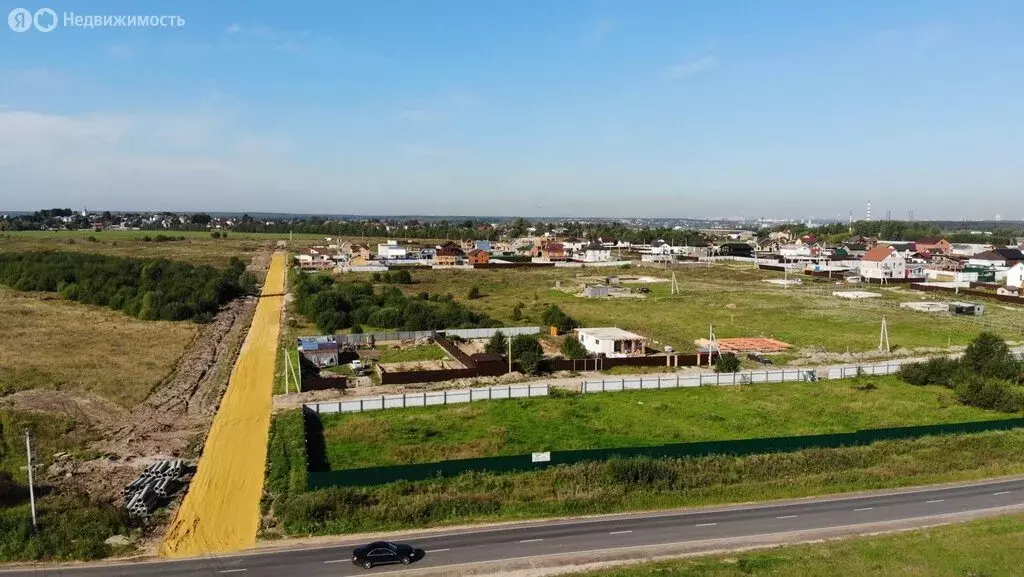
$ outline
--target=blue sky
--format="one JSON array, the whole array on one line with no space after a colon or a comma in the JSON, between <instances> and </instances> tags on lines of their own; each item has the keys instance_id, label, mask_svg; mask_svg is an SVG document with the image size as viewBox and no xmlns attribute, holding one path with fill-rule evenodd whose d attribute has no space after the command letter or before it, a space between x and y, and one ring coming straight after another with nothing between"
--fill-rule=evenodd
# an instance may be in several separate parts
<instances>
[{"instance_id":1,"label":"blue sky","mask_svg":"<svg viewBox=\"0 0 1024 577\"><path fill-rule=\"evenodd\" d=\"M17 7L103 15L181 15L182 28L66 28L18 33L1 26L0 30L0 209L19 210L55 205L109 209L227 210L385 214L390 213L585 216L830 216L862 215L869 199L876 215L905 216L912 207L917 218L1024 218L1024 3L1017 1L633 1L522 0L505 2L406 0L316 3L175 1L15 3L2 1L2 15Z\"/></svg>"}]
</instances>

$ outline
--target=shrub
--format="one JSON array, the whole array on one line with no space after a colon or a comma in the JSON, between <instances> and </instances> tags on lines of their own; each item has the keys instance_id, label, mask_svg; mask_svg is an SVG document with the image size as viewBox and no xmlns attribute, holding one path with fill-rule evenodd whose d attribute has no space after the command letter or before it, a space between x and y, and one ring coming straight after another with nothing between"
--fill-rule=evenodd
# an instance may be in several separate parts
<instances>
[{"instance_id":1,"label":"shrub","mask_svg":"<svg viewBox=\"0 0 1024 577\"><path fill-rule=\"evenodd\" d=\"M485 346L485 352L493 354L507 354L508 340L501 330L494 332L494 334Z\"/></svg>"},{"instance_id":2,"label":"shrub","mask_svg":"<svg viewBox=\"0 0 1024 577\"><path fill-rule=\"evenodd\" d=\"M525 374L535 374L540 371L543 358L543 350L537 339L530 335L517 335L511 342L512 360L518 364L521 372Z\"/></svg>"},{"instance_id":3,"label":"shrub","mask_svg":"<svg viewBox=\"0 0 1024 577\"><path fill-rule=\"evenodd\" d=\"M217 239L221 238L221 233L218 231L212 231L210 235L212 238Z\"/></svg>"},{"instance_id":4,"label":"shrub","mask_svg":"<svg viewBox=\"0 0 1024 577\"><path fill-rule=\"evenodd\" d=\"M98 239L94 236L91 235L87 237L87 239L88 241L94 243L98 242Z\"/></svg>"},{"instance_id":5,"label":"shrub","mask_svg":"<svg viewBox=\"0 0 1024 577\"><path fill-rule=\"evenodd\" d=\"M741 367L741 361L734 353L726 353L724 354L720 354L716 359L714 365L714 369L716 373L735 373L739 371Z\"/></svg>"},{"instance_id":6,"label":"shrub","mask_svg":"<svg viewBox=\"0 0 1024 577\"><path fill-rule=\"evenodd\" d=\"M589 356L588 352L579 340L574 336L568 336L563 342L561 348L562 355L567 359L583 359Z\"/></svg>"},{"instance_id":7,"label":"shrub","mask_svg":"<svg viewBox=\"0 0 1024 577\"><path fill-rule=\"evenodd\" d=\"M512 310L511 317L513 321L521 321L523 314L522 316L523 303L517 303Z\"/></svg>"},{"instance_id":8,"label":"shrub","mask_svg":"<svg viewBox=\"0 0 1024 577\"><path fill-rule=\"evenodd\" d=\"M946 357L938 357L923 362L904 364L901 368L899 374L900 378L910 384L919 386L936 385L951 387L953 380L954 374L958 372L961 366L960 362Z\"/></svg>"},{"instance_id":9,"label":"shrub","mask_svg":"<svg viewBox=\"0 0 1024 577\"><path fill-rule=\"evenodd\" d=\"M470 289L466 297L471 300L477 299L481 297L481 292L478 286L473 285Z\"/></svg>"},{"instance_id":10,"label":"shrub","mask_svg":"<svg viewBox=\"0 0 1024 577\"><path fill-rule=\"evenodd\" d=\"M991 333L984 332L974 339L967 348L961 360L962 364L975 374L985 377L1013 380L1018 378L1021 371L1021 363L1016 359L1003 339Z\"/></svg>"},{"instance_id":11,"label":"shrub","mask_svg":"<svg viewBox=\"0 0 1024 577\"><path fill-rule=\"evenodd\" d=\"M541 318L542 323L547 326L553 326L557 328L560 333L567 333L580 326L580 323L573 318L567 315L556 305L551 305L543 311Z\"/></svg>"}]
</instances>

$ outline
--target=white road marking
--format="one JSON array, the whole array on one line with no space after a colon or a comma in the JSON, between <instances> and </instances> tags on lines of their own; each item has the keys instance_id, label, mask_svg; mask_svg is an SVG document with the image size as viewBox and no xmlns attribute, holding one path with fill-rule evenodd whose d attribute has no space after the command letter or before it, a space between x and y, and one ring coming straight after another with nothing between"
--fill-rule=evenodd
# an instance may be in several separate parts
<instances>
[{"instance_id":1,"label":"white road marking","mask_svg":"<svg viewBox=\"0 0 1024 577\"><path fill-rule=\"evenodd\" d=\"M236 569L222 570L218 572L220 573L231 573L244 572L248 570L245 568L241 568L240 569Z\"/></svg>"},{"instance_id":2,"label":"white road marking","mask_svg":"<svg viewBox=\"0 0 1024 577\"><path fill-rule=\"evenodd\" d=\"M436 553L448 551L452 550L449 548L444 548L442 549L428 550L424 552L427 553Z\"/></svg>"},{"instance_id":3,"label":"white road marking","mask_svg":"<svg viewBox=\"0 0 1024 577\"><path fill-rule=\"evenodd\" d=\"M543 541L543 539L541 538L537 538L535 539L531 539L521 540L518 542L523 543L529 543Z\"/></svg>"},{"instance_id":4,"label":"white road marking","mask_svg":"<svg viewBox=\"0 0 1024 577\"><path fill-rule=\"evenodd\" d=\"M872 510L875 508L873 507L865 507L863 508L859 508L853 510L856 512L867 511Z\"/></svg>"},{"instance_id":5,"label":"white road marking","mask_svg":"<svg viewBox=\"0 0 1024 577\"><path fill-rule=\"evenodd\" d=\"M348 559L340 559L338 560L331 560L323 562L326 564L340 563L343 562L348 561Z\"/></svg>"},{"instance_id":6,"label":"white road marking","mask_svg":"<svg viewBox=\"0 0 1024 577\"><path fill-rule=\"evenodd\" d=\"M718 524L715 522L709 522L711 523L706 523L696 524L695 527L702 527L715 526Z\"/></svg>"},{"instance_id":7,"label":"white road marking","mask_svg":"<svg viewBox=\"0 0 1024 577\"><path fill-rule=\"evenodd\" d=\"M938 499L934 500L930 500L926 502L926 504L930 504L939 503L944 501L944 499Z\"/></svg>"},{"instance_id":8,"label":"white road marking","mask_svg":"<svg viewBox=\"0 0 1024 577\"><path fill-rule=\"evenodd\" d=\"M625 530L621 531L618 531L610 532L609 535L613 535L624 534L632 533L632 530Z\"/></svg>"},{"instance_id":9,"label":"white road marking","mask_svg":"<svg viewBox=\"0 0 1024 577\"><path fill-rule=\"evenodd\" d=\"M796 515L784 515L786 516L781 516L775 517L778 519L786 519L795 518L798 516Z\"/></svg>"},{"instance_id":10,"label":"white road marking","mask_svg":"<svg viewBox=\"0 0 1024 577\"><path fill-rule=\"evenodd\" d=\"M995 496L1008 494L1011 492L1009 491L1002 491L1000 492L996 492L991 495Z\"/></svg>"}]
</instances>

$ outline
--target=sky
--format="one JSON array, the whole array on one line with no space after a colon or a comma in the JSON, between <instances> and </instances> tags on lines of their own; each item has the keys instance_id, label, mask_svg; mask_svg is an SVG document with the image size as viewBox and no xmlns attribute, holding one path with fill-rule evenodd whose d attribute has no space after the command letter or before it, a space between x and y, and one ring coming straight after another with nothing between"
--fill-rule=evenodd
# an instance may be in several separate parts
<instances>
[{"instance_id":1,"label":"sky","mask_svg":"<svg viewBox=\"0 0 1024 577\"><path fill-rule=\"evenodd\" d=\"M863 216L870 200L874 216L962 219L1024 219L1024 1L862 0L841 3L816 0L518 0L514 1L376 0L319 2L101 1L52 0L38 5L0 0L0 15L19 7L53 9L61 23L50 32L0 28L0 210L33 210L50 206L118 210L231 211L345 214L434 214L551 216L696 217ZM63 25L67 12L79 15L180 15L183 26L87 28Z\"/></svg>"}]
</instances>

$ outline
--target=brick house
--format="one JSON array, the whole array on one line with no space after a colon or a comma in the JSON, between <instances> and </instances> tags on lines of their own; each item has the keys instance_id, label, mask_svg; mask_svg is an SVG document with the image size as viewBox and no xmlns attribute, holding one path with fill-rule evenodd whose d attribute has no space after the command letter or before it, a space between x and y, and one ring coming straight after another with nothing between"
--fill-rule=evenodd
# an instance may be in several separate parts
<instances>
[{"instance_id":1,"label":"brick house","mask_svg":"<svg viewBox=\"0 0 1024 577\"><path fill-rule=\"evenodd\" d=\"M467 258L467 263L471 265L482 264L487 264L489 261L489 253L487 250L479 249L473 249L466 254Z\"/></svg>"}]
</instances>

